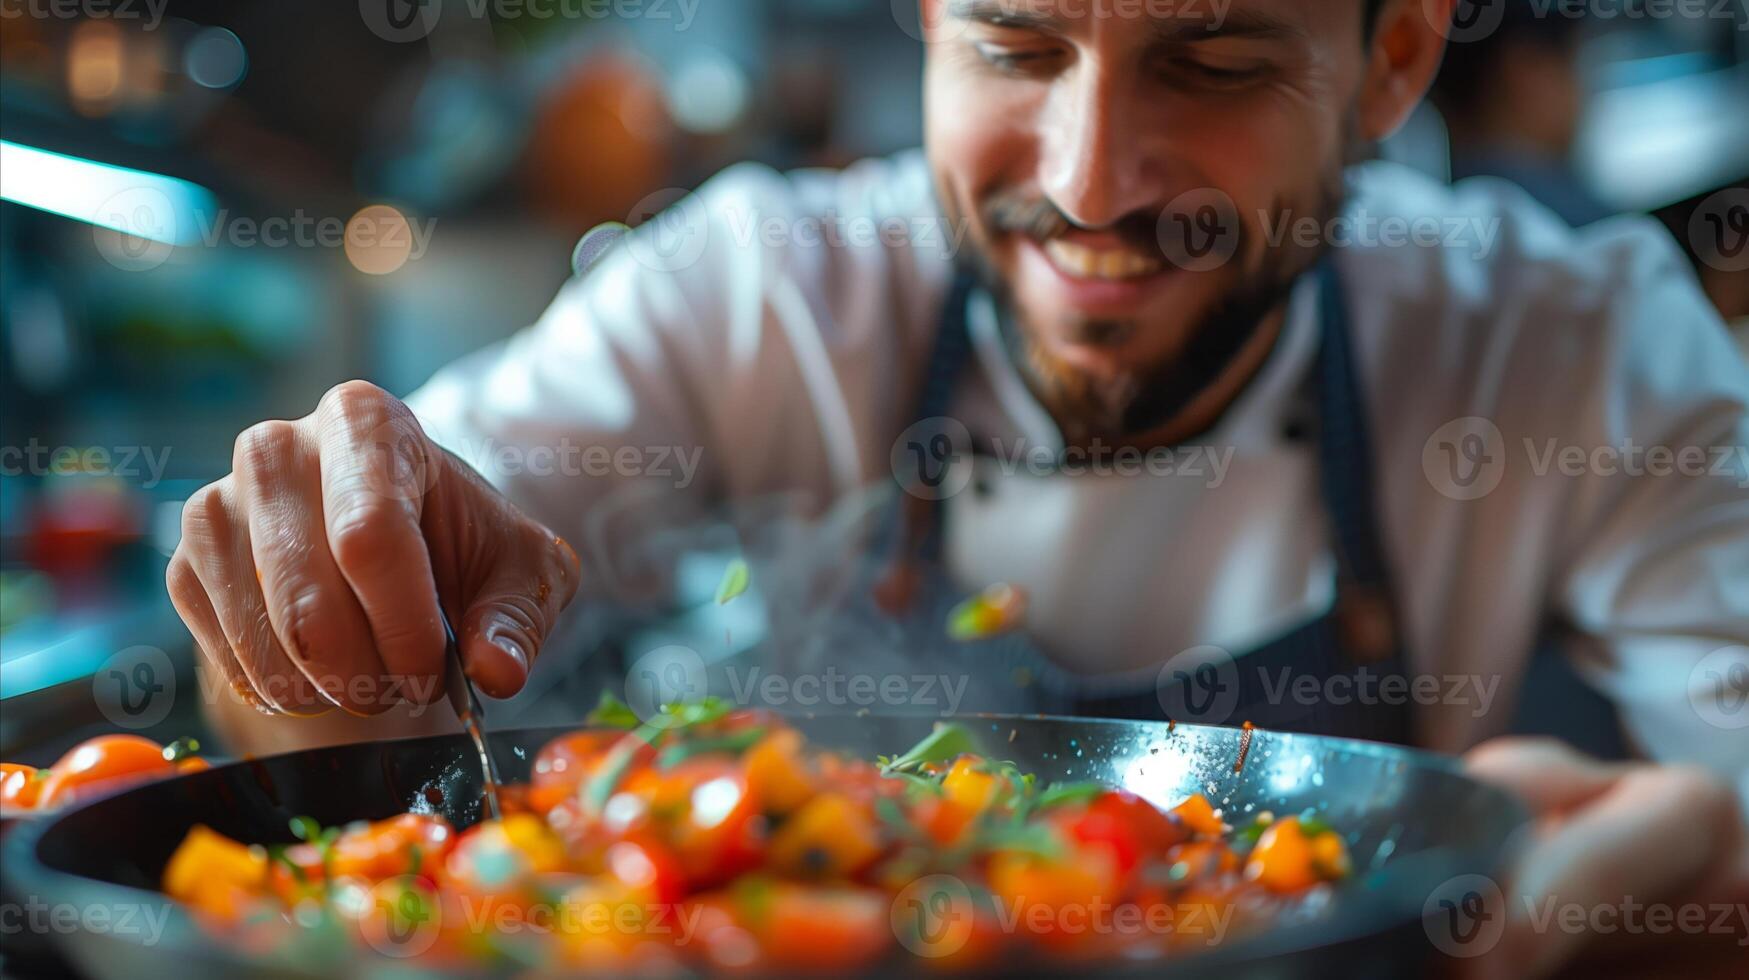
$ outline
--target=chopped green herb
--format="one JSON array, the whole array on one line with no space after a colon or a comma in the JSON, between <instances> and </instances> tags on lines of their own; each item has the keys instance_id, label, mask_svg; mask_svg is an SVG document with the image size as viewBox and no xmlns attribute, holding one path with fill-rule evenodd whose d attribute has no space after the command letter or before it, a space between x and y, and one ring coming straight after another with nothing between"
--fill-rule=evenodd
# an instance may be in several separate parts
<instances>
[{"instance_id":1,"label":"chopped green herb","mask_svg":"<svg viewBox=\"0 0 1749 980\"><path fill-rule=\"evenodd\" d=\"M744 593L748 589L750 582L750 571L745 561L738 558L731 561L726 569L716 594L717 605L723 605Z\"/></svg>"},{"instance_id":2,"label":"chopped green herb","mask_svg":"<svg viewBox=\"0 0 1749 980\"><path fill-rule=\"evenodd\" d=\"M750 748L766 735L765 728L751 728L732 734L714 738L700 738L682 742L666 747L658 756L656 765L660 768L670 768L690 758L715 752L738 754Z\"/></svg>"},{"instance_id":3,"label":"chopped green herb","mask_svg":"<svg viewBox=\"0 0 1749 980\"><path fill-rule=\"evenodd\" d=\"M603 690L596 706L585 719L587 724L600 727L631 729L637 727L641 721L631 707L608 691Z\"/></svg>"},{"instance_id":4,"label":"chopped green herb","mask_svg":"<svg viewBox=\"0 0 1749 980\"><path fill-rule=\"evenodd\" d=\"M1089 802L1106 791L1106 787L1096 782L1074 782L1054 784L1039 793L1034 808L1042 810L1053 806Z\"/></svg>"},{"instance_id":5,"label":"chopped green herb","mask_svg":"<svg viewBox=\"0 0 1749 980\"><path fill-rule=\"evenodd\" d=\"M175 763L196 756L200 750L200 742L193 738L184 736L177 739L165 746L161 754L167 762Z\"/></svg>"},{"instance_id":6,"label":"chopped green herb","mask_svg":"<svg viewBox=\"0 0 1749 980\"><path fill-rule=\"evenodd\" d=\"M976 751L976 742L970 732L962 726L950 723L938 723L931 733L902 755L888 761L882 768L883 772L915 771L924 765L948 762L962 755Z\"/></svg>"}]
</instances>

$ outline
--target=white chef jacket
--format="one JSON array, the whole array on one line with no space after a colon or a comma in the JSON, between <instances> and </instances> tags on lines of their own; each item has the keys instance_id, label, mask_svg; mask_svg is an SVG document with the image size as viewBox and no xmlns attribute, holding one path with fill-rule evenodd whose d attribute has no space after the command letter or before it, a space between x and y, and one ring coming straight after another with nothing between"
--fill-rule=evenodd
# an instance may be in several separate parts
<instances>
[{"instance_id":1,"label":"white chef jacket","mask_svg":"<svg viewBox=\"0 0 1749 980\"><path fill-rule=\"evenodd\" d=\"M1450 189L1396 165L1355 167L1337 261L1346 290L1358 380L1371 418L1379 528L1393 580L1412 676L1436 679L1440 703L1416 703L1418 741L1457 752L1509 725L1522 671L1544 625L1556 622L1580 638L1568 646L1580 674L1619 706L1628 739L1650 758L1703 762L1749 791L1749 369L1673 243L1651 222L1620 218L1574 232L1512 185L1482 178ZM892 478L894 442L908 425L952 274L953 230L941 217L919 152L829 172L733 167L566 287L538 324L441 372L409 400L427 429L602 568L664 527L664 517L715 502L787 497L816 514ZM977 491L949 499L945 563L960 586L1008 582L1026 587L1030 636L1062 665L1089 675L1146 670L1193 646L1245 650L1329 609L1334 572L1313 444L1289 437L1318 349L1317 305L1309 282L1293 295L1286 330L1262 373L1198 446L1148 470L1061 473L978 461ZM951 414L981 436L1050 456L1063 441L1003 350L989 304L973 305L974 357Z\"/></svg>"}]
</instances>

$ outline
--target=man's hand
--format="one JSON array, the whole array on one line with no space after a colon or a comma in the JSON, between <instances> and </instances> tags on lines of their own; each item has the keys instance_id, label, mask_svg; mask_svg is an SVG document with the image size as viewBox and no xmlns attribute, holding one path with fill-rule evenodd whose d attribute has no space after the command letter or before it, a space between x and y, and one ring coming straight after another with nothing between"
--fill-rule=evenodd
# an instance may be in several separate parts
<instances>
[{"instance_id":1,"label":"man's hand","mask_svg":"<svg viewBox=\"0 0 1749 980\"><path fill-rule=\"evenodd\" d=\"M1471 775L1503 787L1527 802L1537 820L1536 834L1505 887L1505 932L1493 949L1463 963L1466 976L1540 978L1570 969L1583 976L1622 975L1738 976L1749 955L1749 851L1735 794L1707 771L1687 767L1601 763L1551 739L1501 739L1477 747L1464 760Z\"/></svg>"},{"instance_id":2,"label":"man's hand","mask_svg":"<svg viewBox=\"0 0 1749 980\"><path fill-rule=\"evenodd\" d=\"M444 641L438 602L452 614L469 676L488 694L505 698L520 689L548 631L577 588L579 561L569 545L518 511L471 469L432 442L403 403L367 382L348 382L328 391L313 413L296 421L268 421L249 428L236 441L231 474L199 491L184 506L181 542L168 567L167 584L174 604L213 666L243 698L265 711L311 714L337 707L356 714L377 714L400 702L428 703L441 695Z\"/></svg>"}]
</instances>

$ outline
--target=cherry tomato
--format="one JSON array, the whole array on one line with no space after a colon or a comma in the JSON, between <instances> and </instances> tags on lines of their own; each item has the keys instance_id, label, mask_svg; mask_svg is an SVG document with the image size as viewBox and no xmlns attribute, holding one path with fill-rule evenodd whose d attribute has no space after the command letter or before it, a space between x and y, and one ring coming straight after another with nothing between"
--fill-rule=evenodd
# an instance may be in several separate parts
<instances>
[{"instance_id":1,"label":"cherry tomato","mask_svg":"<svg viewBox=\"0 0 1749 980\"><path fill-rule=\"evenodd\" d=\"M1160 856L1169 848L1187 839L1186 828L1173 820L1164 812L1145 799L1127 791L1113 790L1102 794L1091 803L1090 811L1109 815L1126 829L1144 855Z\"/></svg>"},{"instance_id":2,"label":"cherry tomato","mask_svg":"<svg viewBox=\"0 0 1749 980\"><path fill-rule=\"evenodd\" d=\"M447 821L438 816L408 813L343 832L334 842L331 864L334 876L356 875L373 881L413 872L416 863L421 874L430 875L441 866L454 842L456 836Z\"/></svg>"},{"instance_id":3,"label":"cherry tomato","mask_svg":"<svg viewBox=\"0 0 1749 980\"><path fill-rule=\"evenodd\" d=\"M685 787L683 808L668 825L668 839L693 887L712 887L758 865L765 851L764 822L758 801L751 791L744 771L734 760L722 757L700 757L680 764L669 771L667 782ZM667 802L666 796L653 805L659 813Z\"/></svg>"},{"instance_id":4,"label":"cherry tomato","mask_svg":"<svg viewBox=\"0 0 1749 980\"><path fill-rule=\"evenodd\" d=\"M42 787L38 805L48 807L63 805L76 797L115 790L129 783L174 772L174 765L163 758L161 745L137 735L105 735L88 740L72 749L51 767L50 775Z\"/></svg>"},{"instance_id":5,"label":"cherry tomato","mask_svg":"<svg viewBox=\"0 0 1749 980\"><path fill-rule=\"evenodd\" d=\"M646 897L652 903L659 906L674 906L686 895L686 878L678 860L671 852L653 839L632 838L614 842L606 847L603 857L606 872L630 889Z\"/></svg>"},{"instance_id":6,"label":"cherry tomato","mask_svg":"<svg viewBox=\"0 0 1749 980\"><path fill-rule=\"evenodd\" d=\"M43 782L48 774L28 765L0 763L0 806L13 809L26 810L34 808L38 801Z\"/></svg>"},{"instance_id":7,"label":"cherry tomato","mask_svg":"<svg viewBox=\"0 0 1749 980\"><path fill-rule=\"evenodd\" d=\"M577 795L580 785L592 772L606 750L622 737L623 733L615 731L592 730L575 732L553 740L541 749L534 760L527 802L532 811L545 814L566 799Z\"/></svg>"},{"instance_id":8,"label":"cherry tomato","mask_svg":"<svg viewBox=\"0 0 1749 980\"><path fill-rule=\"evenodd\" d=\"M1108 855L1120 876L1127 876L1137 865L1141 856L1142 848L1133 829L1119 817L1108 810L1090 807L1076 812L1065 813L1056 819L1063 828L1065 837L1075 843L1081 851L1098 850Z\"/></svg>"}]
</instances>

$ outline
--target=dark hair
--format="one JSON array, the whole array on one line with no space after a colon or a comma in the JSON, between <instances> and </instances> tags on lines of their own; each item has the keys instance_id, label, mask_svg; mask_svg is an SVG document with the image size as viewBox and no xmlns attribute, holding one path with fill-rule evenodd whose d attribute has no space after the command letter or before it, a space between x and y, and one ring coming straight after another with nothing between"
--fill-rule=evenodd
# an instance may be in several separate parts
<instances>
[{"instance_id":1,"label":"dark hair","mask_svg":"<svg viewBox=\"0 0 1749 980\"><path fill-rule=\"evenodd\" d=\"M1363 22L1365 34L1370 37L1377 24L1377 20L1386 0L1365 0L1365 10Z\"/></svg>"},{"instance_id":2,"label":"dark hair","mask_svg":"<svg viewBox=\"0 0 1749 980\"><path fill-rule=\"evenodd\" d=\"M1472 111L1490 98L1489 84L1503 51L1509 46L1526 45L1549 51L1571 50L1587 25L1584 17L1537 5L1529 0L1460 0L1473 7L1500 7L1498 26L1482 38L1448 44L1441 70L1435 80L1431 95L1443 112L1461 114Z\"/></svg>"}]
</instances>

